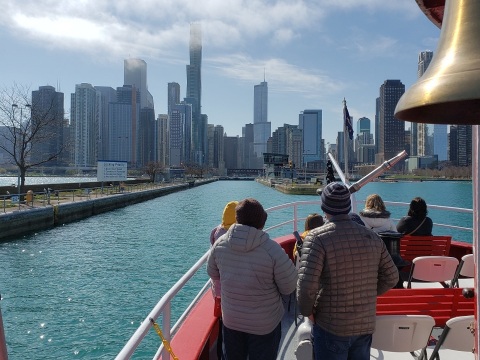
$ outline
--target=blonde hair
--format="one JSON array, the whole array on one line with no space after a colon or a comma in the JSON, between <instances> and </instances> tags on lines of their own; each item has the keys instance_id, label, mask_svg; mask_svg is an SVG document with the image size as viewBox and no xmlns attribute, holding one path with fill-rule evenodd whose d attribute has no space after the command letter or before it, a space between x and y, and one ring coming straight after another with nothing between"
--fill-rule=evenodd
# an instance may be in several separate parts
<instances>
[{"instance_id":1,"label":"blonde hair","mask_svg":"<svg viewBox=\"0 0 480 360\"><path fill-rule=\"evenodd\" d=\"M377 194L372 194L367 197L365 204L365 209L373 209L379 212L385 212L386 208L384 203L381 197Z\"/></svg>"}]
</instances>

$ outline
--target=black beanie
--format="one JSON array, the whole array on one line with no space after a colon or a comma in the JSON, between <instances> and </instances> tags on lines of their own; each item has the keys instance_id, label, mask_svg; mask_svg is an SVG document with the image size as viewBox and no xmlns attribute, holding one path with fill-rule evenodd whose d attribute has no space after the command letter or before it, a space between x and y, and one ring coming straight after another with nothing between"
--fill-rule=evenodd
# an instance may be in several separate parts
<instances>
[{"instance_id":1,"label":"black beanie","mask_svg":"<svg viewBox=\"0 0 480 360\"><path fill-rule=\"evenodd\" d=\"M327 185L322 191L321 197L322 201L321 209L326 213L331 215L348 214L351 209L351 203L350 194L349 190L345 184L334 182Z\"/></svg>"},{"instance_id":2,"label":"black beanie","mask_svg":"<svg viewBox=\"0 0 480 360\"><path fill-rule=\"evenodd\" d=\"M236 219L237 223L261 229L263 228L267 219L267 214L264 209L262 205L256 200L252 198L248 198L239 202L235 209L236 215Z\"/></svg>"}]
</instances>

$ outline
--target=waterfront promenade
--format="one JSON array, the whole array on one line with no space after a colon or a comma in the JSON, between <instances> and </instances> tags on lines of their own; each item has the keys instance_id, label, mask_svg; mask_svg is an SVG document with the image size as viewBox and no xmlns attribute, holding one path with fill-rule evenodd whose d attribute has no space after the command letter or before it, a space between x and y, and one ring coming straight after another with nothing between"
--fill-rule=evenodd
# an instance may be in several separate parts
<instances>
[{"instance_id":1,"label":"waterfront promenade","mask_svg":"<svg viewBox=\"0 0 480 360\"><path fill-rule=\"evenodd\" d=\"M18 203L18 195L2 196L2 210L0 214L0 240L54 227L127 206L156 198L168 194L215 181L217 179L203 179L171 183L160 183L120 184L116 186L97 187L38 193L28 192L22 196L23 201Z\"/></svg>"}]
</instances>

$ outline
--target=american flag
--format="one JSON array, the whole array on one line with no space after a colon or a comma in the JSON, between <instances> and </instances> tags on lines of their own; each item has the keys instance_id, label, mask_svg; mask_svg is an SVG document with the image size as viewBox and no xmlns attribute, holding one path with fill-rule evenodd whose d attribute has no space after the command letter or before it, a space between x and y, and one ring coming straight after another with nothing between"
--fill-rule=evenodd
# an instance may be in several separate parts
<instances>
[{"instance_id":1,"label":"american flag","mask_svg":"<svg viewBox=\"0 0 480 360\"><path fill-rule=\"evenodd\" d=\"M353 129L350 116L345 102L344 104L344 110L343 108L344 113L345 129L348 130L350 140L353 140Z\"/></svg>"}]
</instances>

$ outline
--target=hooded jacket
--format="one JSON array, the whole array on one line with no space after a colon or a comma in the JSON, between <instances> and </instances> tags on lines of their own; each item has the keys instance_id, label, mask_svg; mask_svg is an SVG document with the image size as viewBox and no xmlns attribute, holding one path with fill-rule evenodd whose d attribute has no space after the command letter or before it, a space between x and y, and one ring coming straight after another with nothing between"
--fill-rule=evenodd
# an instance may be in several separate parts
<instances>
[{"instance_id":1,"label":"hooded jacket","mask_svg":"<svg viewBox=\"0 0 480 360\"><path fill-rule=\"evenodd\" d=\"M298 277L297 292L297 300L300 313L307 317L314 313L315 323L328 332L340 336L355 336L371 334L375 331L376 309L376 303L377 297L397 284L399 275L397 269L382 240L377 234L363 226L351 220L349 215L338 215L332 217L325 225L311 231L304 241Z\"/></svg>"},{"instance_id":2,"label":"hooded jacket","mask_svg":"<svg viewBox=\"0 0 480 360\"><path fill-rule=\"evenodd\" d=\"M377 233L388 231L396 231L396 226L390 218L390 214L391 215L389 211L384 211L382 212L371 209L362 209L359 213L361 219L364 223L366 227L372 230Z\"/></svg>"},{"instance_id":3,"label":"hooded jacket","mask_svg":"<svg viewBox=\"0 0 480 360\"><path fill-rule=\"evenodd\" d=\"M246 225L234 224L230 228L227 233L218 239L212 247L207 260L207 271L212 280L221 280L221 299L223 324L230 329L257 335L264 335L272 332L282 319L284 311L284 307L281 295L289 295L295 290L297 273L293 263L279 244L272 240L266 232Z\"/></svg>"}]
</instances>

